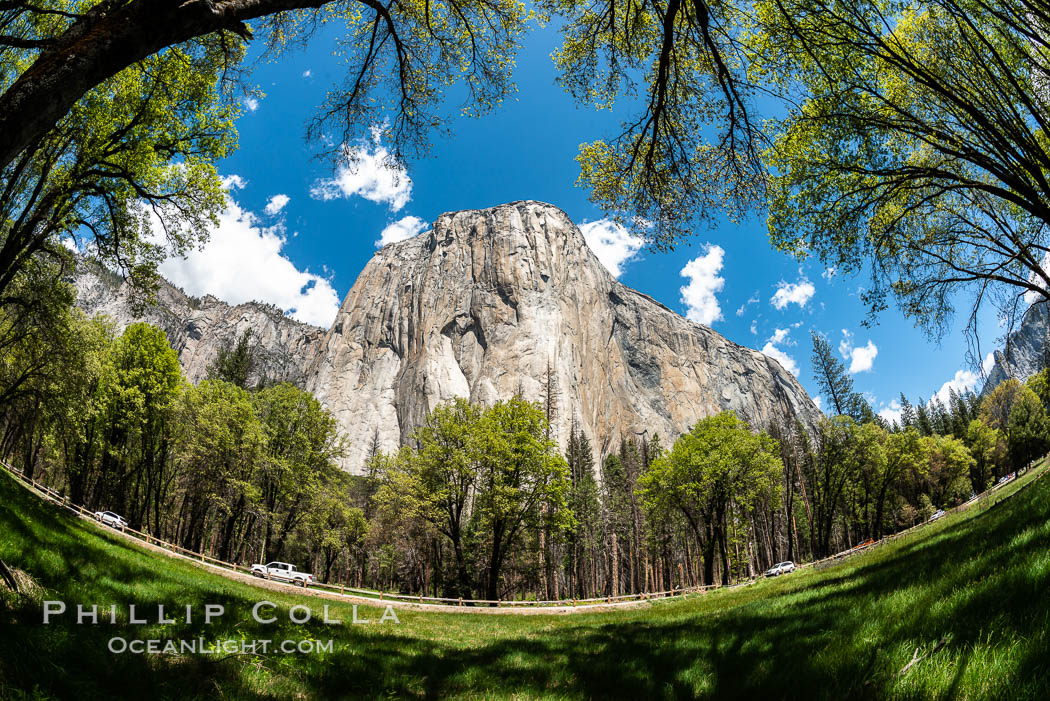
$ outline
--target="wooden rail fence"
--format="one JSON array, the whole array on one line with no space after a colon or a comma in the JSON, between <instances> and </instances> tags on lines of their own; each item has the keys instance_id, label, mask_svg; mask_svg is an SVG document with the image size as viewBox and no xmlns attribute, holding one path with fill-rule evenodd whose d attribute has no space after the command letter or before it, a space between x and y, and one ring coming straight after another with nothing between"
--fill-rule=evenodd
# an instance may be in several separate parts
<instances>
[{"instance_id":1,"label":"wooden rail fence","mask_svg":"<svg viewBox=\"0 0 1050 701\"><path fill-rule=\"evenodd\" d=\"M758 577L726 585L712 585L678 588L672 590L580 599L542 600L491 600L435 597L419 595L410 595L315 582L309 586L335 595L356 599L366 598L385 603L400 603L464 611L475 610L477 606L504 608L508 613L517 612L524 608L556 608L565 612L601 607L629 605L702 593L716 589L741 587L753 584ZM225 561L166 542L146 532L124 527L119 529L126 537L139 540L151 546L170 551L173 555L216 568L251 575L250 566ZM37 495L71 512L79 517L95 521L99 520L94 513L70 502L68 498L45 485L24 475L23 471L15 468L0 459L0 466ZM892 541L930 524L926 521L894 534L843 551L822 559L798 565L798 569L819 567ZM997 484L986 491L951 509L947 513L964 510L996 493L1005 485ZM1045 464L1040 474L1020 491L1047 474Z\"/></svg>"}]
</instances>

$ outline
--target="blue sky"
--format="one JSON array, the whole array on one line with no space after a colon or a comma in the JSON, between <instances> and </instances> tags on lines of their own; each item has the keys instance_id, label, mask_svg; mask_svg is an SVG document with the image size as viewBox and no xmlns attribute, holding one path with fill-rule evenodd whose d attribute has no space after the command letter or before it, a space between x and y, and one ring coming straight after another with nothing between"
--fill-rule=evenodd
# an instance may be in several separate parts
<instances>
[{"instance_id":1,"label":"blue sky","mask_svg":"<svg viewBox=\"0 0 1050 701\"><path fill-rule=\"evenodd\" d=\"M626 284L711 327L737 343L770 353L796 374L811 395L817 395L809 361L811 330L825 334L853 372L856 388L867 393L874 407L892 416L893 402L902 390L913 400L947 390L946 382L963 389L981 382L965 363L964 318L936 345L893 309L883 312L876 327L864 328L865 309L857 294L865 278L843 279L813 262L801 264L771 249L762 212L739 226L725 221L713 228L697 230L692 239L668 254L645 250L610 224L576 184L578 144L611 134L621 114L582 109L554 83L555 71L550 55L559 37L550 28L532 33L518 58L517 97L481 119L461 119L454 128L455 138L437 140L429 157L405 162L401 171L379 167L386 150L367 133L359 135L365 157L354 172L334 170L331 163L316 158L323 145L305 141L305 125L330 88L341 79L345 65L323 38L276 61L257 64L248 78L261 93L245 99L245 112L238 122L240 148L219 166L228 179L232 201L206 249L183 260L168 260L161 272L194 295L210 293L234 303L255 299L276 304L300 319L326 327L381 237L391 241L424 230L442 212L535 198L561 207L582 229L607 266ZM984 340L996 337L994 315L989 315Z\"/></svg>"}]
</instances>

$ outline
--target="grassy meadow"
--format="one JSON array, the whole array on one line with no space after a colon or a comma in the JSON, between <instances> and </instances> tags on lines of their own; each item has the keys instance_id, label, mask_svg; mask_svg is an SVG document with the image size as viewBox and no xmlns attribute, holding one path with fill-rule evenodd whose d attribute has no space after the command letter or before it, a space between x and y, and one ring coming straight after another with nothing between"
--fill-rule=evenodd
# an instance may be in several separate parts
<instances>
[{"instance_id":1,"label":"grassy meadow","mask_svg":"<svg viewBox=\"0 0 1050 701\"><path fill-rule=\"evenodd\" d=\"M140 548L99 526L78 520L37 499L7 475L0 476L0 558L32 579L29 593L17 596L0 588L0 699L45 698L388 698L392 697L543 698L1050 698L1050 479L1035 480L1043 468L1025 475L987 501L880 548L818 571L811 569L753 585L630 609L567 615L469 615L396 610L400 623L377 623L382 609L360 606L357 615L374 623L353 625L350 605L256 588ZM332 640L332 651L307 654L208 654L182 655L114 654L106 648L113 637L129 639L282 640ZM43 626L43 600L105 605L102 624L75 625L72 610ZM251 618L251 606L264 598L279 604L277 624L261 625ZM298 603L308 605L316 617L304 626L290 623L287 610ZM227 615L207 626L203 623L204 604L223 604ZM179 621L172 626L155 623L158 603ZM129 603L151 622L135 626L128 622ZM324 603L340 626L319 622ZM117 624L108 623L109 604L118 604ZM181 622L185 606L194 606L192 623ZM1002 498L1022 488L1015 499Z\"/></svg>"}]
</instances>

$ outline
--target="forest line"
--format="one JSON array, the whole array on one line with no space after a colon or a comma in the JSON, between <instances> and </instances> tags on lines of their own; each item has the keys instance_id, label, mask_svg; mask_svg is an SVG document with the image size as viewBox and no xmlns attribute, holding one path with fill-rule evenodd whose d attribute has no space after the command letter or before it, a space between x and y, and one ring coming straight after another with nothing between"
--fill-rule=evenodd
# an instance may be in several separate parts
<instances>
[{"instance_id":1,"label":"forest line","mask_svg":"<svg viewBox=\"0 0 1050 701\"><path fill-rule=\"evenodd\" d=\"M724 584L754 577L779 560L810 561L904 529L962 502L1043 453L1049 443L1047 371L1023 384L1010 379L985 396L950 394L947 407L938 400L911 404L902 396L902 425L889 425L874 414L822 337L814 336L814 367L825 369L816 380L838 414L809 427L799 422L752 427L730 412L703 418L665 449L661 436L622 439L615 451L597 460L588 438L574 420L565 446L556 445L550 429L560 410L560 391L551 369L540 380L543 395L534 403L517 396L486 407L460 399L437 406L404 447L383 453L376 426L360 476L337 468L345 443L332 416L309 393L290 384L259 380L250 332L222 350L206 381L188 384L162 330L143 323L131 325L118 337L105 319L69 312L67 352L51 354L47 371L37 372L4 411L0 450L21 469L85 508L123 513L131 527L191 551L240 564L286 559L312 570L320 580L407 594L470 599L580 599Z\"/></svg>"}]
</instances>

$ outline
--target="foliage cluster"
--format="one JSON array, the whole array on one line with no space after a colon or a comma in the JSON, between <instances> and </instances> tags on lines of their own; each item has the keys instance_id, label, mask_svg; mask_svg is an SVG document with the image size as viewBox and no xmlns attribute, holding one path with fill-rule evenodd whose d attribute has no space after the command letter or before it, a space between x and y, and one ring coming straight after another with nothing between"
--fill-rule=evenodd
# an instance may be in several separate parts
<instances>
[{"instance_id":1,"label":"foliage cluster","mask_svg":"<svg viewBox=\"0 0 1050 701\"><path fill-rule=\"evenodd\" d=\"M118 337L103 318L90 319L68 310L62 318L65 344L46 356L44 367L22 384L20 394L4 406L0 436L7 455L14 456L30 476L41 477L90 510L111 510L126 516L131 527L190 549L241 562L296 557L315 564L325 577L337 559L362 543L366 528L362 511L351 506L353 484L335 464L343 447L333 418L310 394L285 382L252 391L228 381L210 378L193 387L182 376L177 357L162 331L145 323L132 324ZM20 367L25 356L6 355L7 367Z\"/></svg>"},{"instance_id":2,"label":"foliage cluster","mask_svg":"<svg viewBox=\"0 0 1050 701\"><path fill-rule=\"evenodd\" d=\"M430 696L468 698L655 698L668 693L696 698L791 696L819 699L959 696L969 698L1044 699L1050 691L1044 670L1050 647L1045 590L1050 584L1050 481L1033 472L1004 487L998 506L989 500L879 548L824 569L814 568L754 585L675 600L652 600L642 607L561 615L478 615L397 610L401 625L352 625L351 604L266 589L265 598L276 603L277 624L257 625L249 614L261 590L184 561L170 559L51 509L6 477L0 475L0 558L26 572L43 590L34 597L0 597L0 663L0 697L231 697L305 698ZM245 639L334 640L333 652L302 655L112 655L106 645L114 635L130 639L204 639L207 643ZM115 625L75 625L75 608L114 600L135 602L147 625L131 624L122 605ZM40 626L41 596L66 601L71 612L48 626ZM223 603L227 614L205 626L200 614L188 625L180 613L188 603L199 613L205 603ZM307 625L291 625L288 614L294 605L307 605L315 615ZM377 621L380 609L361 604L357 617ZM156 625L158 605L177 620L176 625ZM916 655L932 651L943 638L946 642L905 673L899 673ZM321 602L343 625L323 625Z\"/></svg>"}]
</instances>

